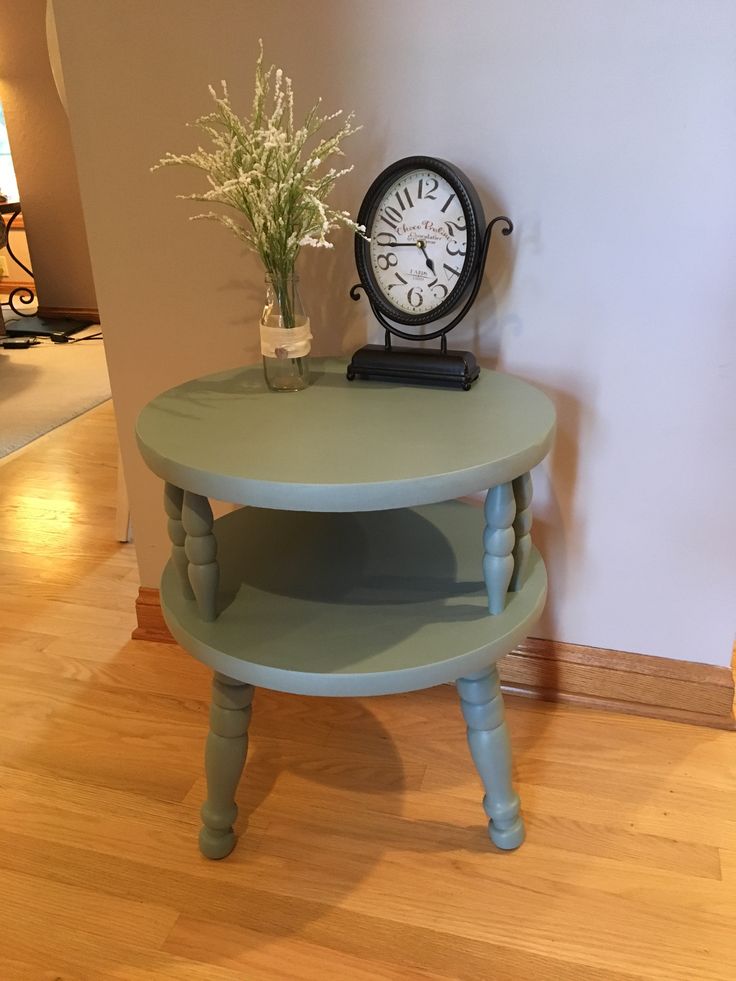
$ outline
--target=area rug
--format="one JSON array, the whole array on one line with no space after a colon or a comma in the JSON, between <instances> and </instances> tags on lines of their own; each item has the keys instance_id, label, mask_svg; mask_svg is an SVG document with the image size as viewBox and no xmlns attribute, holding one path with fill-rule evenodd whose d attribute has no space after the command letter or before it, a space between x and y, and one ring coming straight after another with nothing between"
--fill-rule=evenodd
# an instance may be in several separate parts
<instances>
[{"instance_id":1,"label":"area rug","mask_svg":"<svg viewBox=\"0 0 736 981\"><path fill-rule=\"evenodd\" d=\"M44 339L37 345L24 349L0 349L0 458L4 457L35 439L110 398L110 388L102 340L87 340L58 344ZM75 336L80 337L99 331L99 327L92 327Z\"/></svg>"}]
</instances>

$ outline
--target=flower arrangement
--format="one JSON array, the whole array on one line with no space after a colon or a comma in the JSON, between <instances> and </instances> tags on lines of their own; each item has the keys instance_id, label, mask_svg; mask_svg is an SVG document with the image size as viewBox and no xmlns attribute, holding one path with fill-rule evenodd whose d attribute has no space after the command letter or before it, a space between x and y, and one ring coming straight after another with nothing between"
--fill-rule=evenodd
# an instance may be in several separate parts
<instances>
[{"instance_id":1,"label":"flower arrangement","mask_svg":"<svg viewBox=\"0 0 736 981\"><path fill-rule=\"evenodd\" d=\"M259 255L279 300L283 327L294 327L288 285L301 247L332 248L327 236L340 225L362 233L366 230L355 223L347 212L333 210L325 201L338 179L353 169L323 168L330 157L344 156L341 143L359 129L353 126L353 114L346 116L339 131L328 137L318 138L321 128L342 116L342 110L324 116L320 111L321 99L310 109L300 127L294 123L294 93L291 79L273 65L266 71L263 66L263 45L261 40L255 75L255 89L250 118L241 119L231 107L226 82L221 82L222 92L219 96L211 85L210 90L216 109L194 122L210 139L213 149L198 148L194 153L164 156L154 168L186 164L205 173L210 190L180 197L223 205L237 215L209 212L192 219L212 219L222 223Z\"/></svg>"}]
</instances>

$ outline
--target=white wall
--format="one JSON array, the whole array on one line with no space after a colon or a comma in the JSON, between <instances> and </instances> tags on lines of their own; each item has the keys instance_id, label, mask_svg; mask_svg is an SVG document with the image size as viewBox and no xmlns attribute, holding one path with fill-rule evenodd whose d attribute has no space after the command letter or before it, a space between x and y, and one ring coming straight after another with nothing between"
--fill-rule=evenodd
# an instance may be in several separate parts
<instances>
[{"instance_id":1,"label":"white wall","mask_svg":"<svg viewBox=\"0 0 736 981\"><path fill-rule=\"evenodd\" d=\"M195 188L196 173L168 171L150 175L147 167L166 150L187 150L195 138L182 124L208 108L207 84L225 77L246 108L259 34L270 57L291 73L304 104L322 94L327 107L353 108L365 128L349 148L357 169L339 193L338 204L356 211L365 188L382 166L407 153L429 153L454 161L472 177L490 213L505 212L517 223L514 238L496 248L480 302L462 337L484 360L541 385L556 401L560 419L557 448L537 477L536 533L548 560L553 588L539 634L570 642L724 665L730 660L736 601L734 338L736 230L736 5L730 0L526 0L522 3L423 0L313 3L168 0L108 5L89 0L64 0L57 15L72 130L134 514L143 584L155 585L166 553L159 486L137 458L131 432L138 409L155 392L194 374L255 359L260 271L221 228L185 221L196 210L173 196ZM369 319L346 295L354 276L351 239L344 235L334 255L308 256L301 273L321 352L350 351L365 338Z\"/></svg>"}]
</instances>

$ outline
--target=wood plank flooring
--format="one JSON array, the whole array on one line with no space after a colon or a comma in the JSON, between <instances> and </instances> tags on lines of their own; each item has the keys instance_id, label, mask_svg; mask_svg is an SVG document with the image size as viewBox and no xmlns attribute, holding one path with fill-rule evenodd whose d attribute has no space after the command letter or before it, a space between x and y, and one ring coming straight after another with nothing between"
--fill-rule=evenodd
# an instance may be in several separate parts
<instances>
[{"instance_id":1,"label":"wood plank flooring","mask_svg":"<svg viewBox=\"0 0 736 981\"><path fill-rule=\"evenodd\" d=\"M528 827L528 842L516 853L497 852L486 836L478 783L468 753L453 688L368 700L308 699L257 691L249 760L239 798L241 839L231 858L207 863L196 851L209 680L206 670L174 646L130 641L138 581L132 548L113 541L116 447L111 405L105 404L0 464L0 979L4 981L190 979L199 981L447 979L482 981L732 981L736 976L736 736L731 733L507 698L519 789Z\"/></svg>"}]
</instances>

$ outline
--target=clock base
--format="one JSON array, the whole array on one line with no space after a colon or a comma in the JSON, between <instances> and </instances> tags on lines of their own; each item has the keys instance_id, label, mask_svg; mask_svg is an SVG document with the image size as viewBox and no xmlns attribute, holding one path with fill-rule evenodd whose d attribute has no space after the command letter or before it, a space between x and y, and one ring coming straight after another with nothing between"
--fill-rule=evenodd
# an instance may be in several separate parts
<instances>
[{"instance_id":1,"label":"clock base","mask_svg":"<svg viewBox=\"0 0 736 981\"><path fill-rule=\"evenodd\" d=\"M479 376L480 370L474 355L466 351L439 350L398 347L387 348L383 345L366 345L355 352L347 369L347 380L357 379L387 381L442 387L457 388L468 391Z\"/></svg>"}]
</instances>

